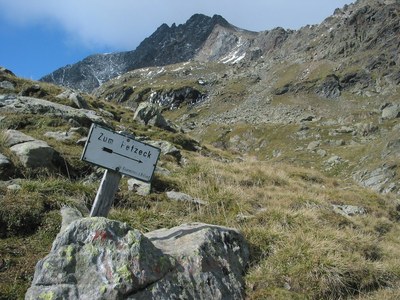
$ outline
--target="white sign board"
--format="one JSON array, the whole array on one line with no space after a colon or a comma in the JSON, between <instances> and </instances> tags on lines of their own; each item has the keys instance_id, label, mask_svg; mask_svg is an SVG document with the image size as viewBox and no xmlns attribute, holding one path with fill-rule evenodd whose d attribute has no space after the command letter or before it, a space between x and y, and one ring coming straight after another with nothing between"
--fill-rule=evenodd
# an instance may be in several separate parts
<instances>
[{"instance_id":1,"label":"white sign board","mask_svg":"<svg viewBox=\"0 0 400 300\"><path fill-rule=\"evenodd\" d=\"M97 124L92 124L88 138L81 159L87 162L112 170L119 172L125 175L139 179L147 182L151 181L160 153L160 149L150 145L135 140L131 137L123 134L118 133Z\"/></svg>"}]
</instances>

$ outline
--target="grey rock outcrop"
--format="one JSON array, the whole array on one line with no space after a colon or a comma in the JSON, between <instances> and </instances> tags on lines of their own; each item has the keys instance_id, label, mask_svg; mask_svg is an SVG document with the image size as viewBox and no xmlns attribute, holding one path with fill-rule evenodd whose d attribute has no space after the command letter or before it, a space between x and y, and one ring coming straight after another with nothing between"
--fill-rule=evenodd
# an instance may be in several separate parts
<instances>
[{"instance_id":1,"label":"grey rock outcrop","mask_svg":"<svg viewBox=\"0 0 400 300\"><path fill-rule=\"evenodd\" d=\"M0 112L13 113L47 115L53 117L59 117L68 120L72 119L82 126L90 126L92 122L95 122L105 124L105 120L99 116L92 110L78 109L72 108L72 107L55 103L45 100L36 98L20 96L12 96L10 95L5 97L0 97Z\"/></svg>"},{"instance_id":2,"label":"grey rock outcrop","mask_svg":"<svg viewBox=\"0 0 400 300\"><path fill-rule=\"evenodd\" d=\"M162 116L162 110L160 106L147 102L140 103L135 112L133 119L140 123L140 124L147 125L155 126L172 132L177 132L178 128L173 124Z\"/></svg>"},{"instance_id":3,"label":"grey rock outcrop","mask_svg":"<svg viewBox=\"0 0 400 300\"><path fill-rule=\"evenodd\" d=\"M199 223L184 224L170 229L162 229L145 234L155 246L176 259L179 267L168 273L166 277L156 283L153 290L147 289L137 295L134 299L174 299L175 295L177 299L244 299L244 289L243 276L248 262L249 250L246 242L237 231L229 228ZM174 282L179 283L174 286Z\"/></svg>"},{"instance_id":4,"label":"grey rock outcrop","mask_svg":"<svg viewBox=\"0 0 400 300\"><path fill-rule=\"evenodd\" d=\"M170 229L161 229L144 235L125 224L99 217L73 220L55 239L50 253L37 264L33 281L24 299L38 299L48 297L54 299L244 299L244 286L243 277L248 261L248 248L246 243L238 232L228 228L197 223L183 225Z\"/></svg>"},{"instance_id":5,"label":"grey rock outcrop","mask_svg":"<svg viewBox=\"0 0 400 300\"><path fill-rule=\"evenodd\" d=\"M180 107L182 103L186 103L190 105L198 104L206 99L206 95L201 93L200 91L192 87L189 86L180 88L177 89L154 92L150 95L149 100L150 102L169 109L176 109Z\"/></svg>"},{"instance_id":6,"label":"grey rock outcrop","mask_svg":"<svg viewBox=\"0 0 400 300\"><path fill-rule=\"evenodd\" d=\"M386 145L383 151L382 152L381 157L384 158L390 156L390 155L395 157L396 158L400 157L400 138L395 138L397 139L390 140Z\"/></svg>"},{"instance_id":7,"label":"grey rock outcrop","mask_svg":"<svg viewBox=\"0 0 400 300\"><path fill-rule=\"evenodd\" d=\"M13 91L15 90L15 88L14 84L9 81L5 80L6 81L1 81L0 84L0 88Z\"/></svg>"},{"instance_id":8,"label":"grey rock outcrop","mask_svg":"<svg viewBox=\"0 0 400 300\"><path fill-rule=\"evenodd\" d=\"M162 128L166 127L167 123L163 116L161 114L161 108L157 105L147 102L141 102L136 110L133 119L144 125L149 125L156 126Z\"/></svg>"},{"instance_id":9,"label":"grey rock outcrop","mask_svg":"<svg viewBox=\"0 0 400 300\"><path fill-rule=\"evenodd\" d=\"M309 143L307 147L307 150L312 151L313 151L317 150L321 143L320 141L313 141Z\"/></svg>"},{"instance_id":10,"label":"grey rock outcrop","mask_svg":"<svg viewBox=\"0 0 400 300\"><path fill-rule=\"evenodd\" d=\"M386 163L372 170L362 170L355 173L353 177L355 180L363 186L371 189L380 193L396 192L400 192L400 187L397 180L395 180L397 173L397 164L386 164Z\"/></svg>"},{"instance_id":11,"label":"grey rock outcrop","mask_svg":"<svg viewBox=\"0 0 400 300\"><path fill-rule=\"evenodd\" d=\"M15 74L10 70L4 67L0 66L0 73L9 74L7 75L15 76Z\"/></svg>"},{"instance_id":12,"label":"grey rock outcrop","mask_svg":"<svg viewBox=\"0 0 400 300\"><path fill-rule=\"evenodd\" d=\"M76 108L83 109L89 109L89 106L86 101L82 96L81 94L72 90L67 89L67 90L57 96L57 98L63 99L67 99L71 101L71 105L72 103Z\"/></svg>"},{"instance_id":13,"label":"grey rock outcrop","mask_svg":"<svg viewBox=\"0 0 400 300\"><path fill-rule=\"evenodd\" d=\"M338 98L341 94L341 87L339 82L339 78L335 75L330 75L328 76L327 76L323 83L317 88L316 93L322 97L330 99Z\"/></svg>"}]
</instances>

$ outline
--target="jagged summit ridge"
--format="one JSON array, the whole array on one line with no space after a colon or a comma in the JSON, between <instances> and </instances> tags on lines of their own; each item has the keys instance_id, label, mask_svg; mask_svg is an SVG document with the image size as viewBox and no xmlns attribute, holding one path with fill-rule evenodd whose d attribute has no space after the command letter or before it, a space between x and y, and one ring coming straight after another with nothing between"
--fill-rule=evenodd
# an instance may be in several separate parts
<instances>
[{"instance_id":1,"label":"jagged summit ridge","mask_svg":"<svg viewBox=\"0 0 400 300\"><path fill-rule=\"evenodd\" d=\"M142 41L136 50L109 54L98 54L90 56L75 64L66 66L59 69L48 75L44 76L41 80L85 91L91 91L103 83L128 71L144 67L155 66L160 66L187 61L194 58L197 53L216 25L226 28L234 28L224 18L218 15L211 17L200 14L194 14L186 23L177 26L173 24L170 26L163 24L149 37Z\"/></svg>"}]
</instances>

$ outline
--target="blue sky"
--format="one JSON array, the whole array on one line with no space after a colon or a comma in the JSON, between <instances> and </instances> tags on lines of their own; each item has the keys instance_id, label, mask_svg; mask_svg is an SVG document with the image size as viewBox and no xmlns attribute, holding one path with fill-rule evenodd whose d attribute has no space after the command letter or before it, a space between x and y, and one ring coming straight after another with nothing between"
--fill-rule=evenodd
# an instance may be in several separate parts
<instances>
[{"instance_id":1,"label":"blue sky","mask_svg":"<svg viewBox=\"0 0 400 300\"><path fill-rule=\"evenodd\" d=\"M285 28L296 29L308 24L317 24L333 13L334 9L354 2L350 0L236 0L205 0L199 1L187 0L62 0L0 0L0 65L9 69L19 76L33 79L37 79L63 66L77 62L91 54L130 50L135 49L142 40L150 35L163 23L170 25L185 23L194 13L201 13L211 16L218 13L237 27L255 31L267 30L280 26Z\"/></svg>"}]
</instances>

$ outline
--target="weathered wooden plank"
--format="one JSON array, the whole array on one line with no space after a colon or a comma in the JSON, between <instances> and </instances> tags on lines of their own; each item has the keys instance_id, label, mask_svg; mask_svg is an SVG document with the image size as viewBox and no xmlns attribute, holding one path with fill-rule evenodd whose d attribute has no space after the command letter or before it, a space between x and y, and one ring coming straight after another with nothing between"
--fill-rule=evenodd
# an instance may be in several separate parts
<instances>
[{"instance_id":1,"label":"weathered wooden plank","mask_svg":"<svg viewBox=\"0 0 400 300\"><path fill-rule=\"evenodd\" d=\"M113 203L116 193L118 189L119 183L122 176L120 173L112 170L106 170L104 174L93 205L90 215L92 217L100 216L103 217L107 217Z\"/></svg>"}]
</instances>

